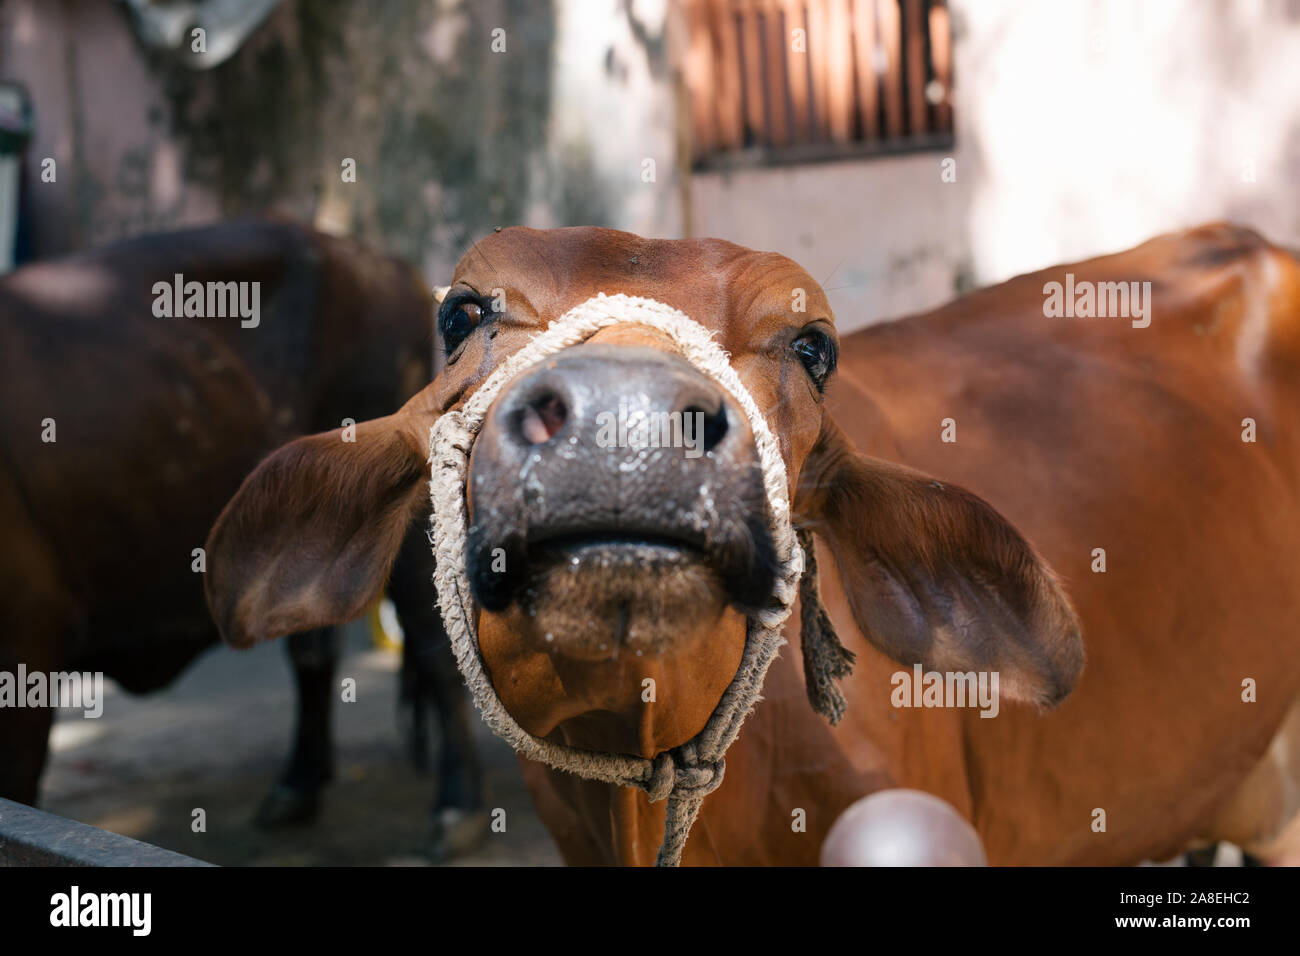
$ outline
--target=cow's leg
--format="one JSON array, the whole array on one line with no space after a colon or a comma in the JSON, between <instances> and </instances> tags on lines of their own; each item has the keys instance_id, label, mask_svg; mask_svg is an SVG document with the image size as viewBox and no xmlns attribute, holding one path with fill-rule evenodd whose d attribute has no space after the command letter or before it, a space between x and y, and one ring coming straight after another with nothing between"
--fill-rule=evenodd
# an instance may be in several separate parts
<instances>
[{"instance_id":1,"label":"cow's leg","mask_svg":"<svg viewBox=\"0 0 1300 956\"><path fill-rule=\"evenodd\" d=\"M52 624L41 604L25 600L19 589L12 589L10 603L0 614L0 672L12 687L13 701L5 700L0 709L0 797L31 805L36 803L40 779L48 753L48 738L53 718L53 708L47 696L43 706L17 706L20 697L27 704L27 687L18 685L20 666L26 674L43 673L47 680L51 671L60 670L58 653L62 629Z\"/></svg>"},{"instance_id":2,"label":"cow's leg","mask_svg":"<svg viewBox=\"0 0 1300 956\"><path fill-rule=\"evenodd\" d=\"M488 831L489 817L484 806L482 774L474 741L467 694L438 611L432 579L434 564L422 521L409 530L390 577L389 590L404 632L403 692L412 713L413 750L427 746L425 716L430 709L437 714L440 730L436 793L432 814L433 829L427 848L428 855L440 861L470 850L479 843Z\"/></svg>"},{"instance_id":3,"label":"cow's leg","mask_svg":"<svg viewBox=\"0 0 1300 956\"><path fill-rule=\"evenodd\" d=\"M416 661L424 643L412 637L403 641L399 701L399 721L412 763L421 772L429 770L429 756L433 741L430 719L436 711L433 689L424 668L418 667Z\"/></svg>"},{"instance_id":4,"label":"cow's leg","mask_svg":"<svg viewBox=\"0 0 1300 956\"><path fill-rule=\"evenodd\" d=\"M1268 759L1276 768L1281 794L1276 802L1283 807L1278 817L1287 821L1277 828L1277 832L1269 837L1243 846L1245 866L1300 866L1300 698L1297 698L1270 745Z\"/></svg>"},{"instance_id":5,"label":"cow's leg","mask_svg":"<svg viewBox=\"0 0 1300 956\"><path fill-rule=\"evenodd\" d=\"M1300 865L1300 697L1292 704L1263 756L1226 805L1219 810L1210 828L1212 837L1227 840L1242 847L1244 865Z\"/></svg>"},{"instance_id":6,"label":"cow's leg","mask_svg":"<svg viewBox=\"0 0 1300 956\"><path fill-rule=\"evenodd\" d=\"M264 828L313 821L319 813L321 790L333 777L331 720L334 683L339 654L339 632L332 627L292 634L287 640L287 649L294 672L297 691L297 717L293 749L281 779L264 800L256 815L256 823Z\"/></svg>"},{"instance_id":7,"label":"cow's leg","mask_svg":"<svg viewBox=\"0 0 1300 956\"><path fill-rule=\"evenodd\" d=\"M17 686L19 666L29 674L57 671L80 650L73 636L85 632L74 626L78 613L73 597L65 591L57 557L26 508L21 496L8 476L0 472L0 526L5 532L0 554L0 669L14 685L12 693L26 695L26 688ZM0 797L31 805L36 804L40 778L46 761L53 710L52 706L17 707L17 696L0 707Z\"/></svg>"},{"instance_id":8,"label":"cow's leg","mask_svg":"<svg viewBox=\"0 0 1300 956\"><path fill-rule=\"evenodd\" d=\"M447 637L440 627L433 644L415 665L426 670L441 728L437 787L432 815L432 831L427 852L433 859L447 859L474 849L488 832L489 816L484 804L482 773L474 740L466 691Z\"/></svg>"},{"instance_id":9,"label":"cow's leg","mask_svg":"<svg viewBox=\"0 0 1300 956\"><path fill-rule=\"evenodd\" d=\"M5 707L0 709L0 753L4 753L4 759L0 761L0 797L24 804L35 805L37 801L39 782L47 758L49 733L52 723L53 707ZM0 661L0 671L16 672L8 660Z\"/></svg>"}]
</instances>

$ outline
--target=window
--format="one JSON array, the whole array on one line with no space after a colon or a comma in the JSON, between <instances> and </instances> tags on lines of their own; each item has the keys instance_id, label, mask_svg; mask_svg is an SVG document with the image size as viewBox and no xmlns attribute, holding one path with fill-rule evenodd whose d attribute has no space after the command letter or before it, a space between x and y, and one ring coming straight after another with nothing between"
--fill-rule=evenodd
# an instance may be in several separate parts
<instances>
[{"instance_id":1,"label":"window","mask_svg":"<svg viewBox=\"0 0 1300 956\"><path fill-rule=\"evenodd\" d=\"M690 95L693 163L701 168L761 162L791 162L952 146L950 22L946 0L683 0L687 38L686 76Z\"/></svg>"}]
</instances>

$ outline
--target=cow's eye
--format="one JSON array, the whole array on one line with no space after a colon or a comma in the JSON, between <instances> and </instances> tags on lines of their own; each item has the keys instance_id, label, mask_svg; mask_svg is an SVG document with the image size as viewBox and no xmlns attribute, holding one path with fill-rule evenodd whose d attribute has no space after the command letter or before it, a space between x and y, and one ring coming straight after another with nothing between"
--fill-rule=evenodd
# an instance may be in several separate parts
<instances>
[{"instance_id":1,"label":"cow's eye","mask_svg":"<svg viewBox=\"0 0 1300 956\"><path fill-rule=\"evenodd\" d=\"M794 340L791 346L819 390L823 389L836 364L837 352L835 344L831 338L822 332L813 330L805 333Z\"/></svg>"},{"instance_id":2,"label":"cow's eye","mask_svg":"<svg viewBox=\"0 0 1300 956\"><path fill-rule=\"evenodd\" d=\"M446 351L450 356L477 326L482 318L484 310L480 304L471 299L462 298L445 303L440 311L438 322L440 332L443 338Z\"/></svg>"}]
</instances>

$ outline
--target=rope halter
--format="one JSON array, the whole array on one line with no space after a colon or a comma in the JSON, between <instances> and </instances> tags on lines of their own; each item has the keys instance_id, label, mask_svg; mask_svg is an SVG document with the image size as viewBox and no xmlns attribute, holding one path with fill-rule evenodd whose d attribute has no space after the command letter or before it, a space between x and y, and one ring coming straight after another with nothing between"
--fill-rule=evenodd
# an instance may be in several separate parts
<instances>
[{"instance_id":1,"label":"rope halter","mask_svg":"<svg viewBox=\"0 0 1300 956\"><path fill-rule=\"evenodd\" d=\"M725 771L724 755L758 699L767 670L784 642L782 630L797 595L805 558L793 528L785 467L778 443L761 412L711 333L682 312L654 299L601 293L569 310L498 367L460 409L444 413L430 430L430 451L433 549L437 564L435 579L441 612L456 657L475 704L492 731L526 757L590 780L643 789L652 802L667 798L667 822L655 865L676 866L705 796L721 784ZM470 452L490 406L504 387L530 366L567 347L580 343L604 328L621 322L650 326L668 335L686 360L730 393L746 414L754 439L769 505L770 527L779 566L771 602L748 618L746 641L739 669L701 732L689 742L648 759L640 756L584 750L546 740L526 732L505 709L492 686L479 650L466 562L467 505L466 486Z\"/></svg>"}]
</instances>

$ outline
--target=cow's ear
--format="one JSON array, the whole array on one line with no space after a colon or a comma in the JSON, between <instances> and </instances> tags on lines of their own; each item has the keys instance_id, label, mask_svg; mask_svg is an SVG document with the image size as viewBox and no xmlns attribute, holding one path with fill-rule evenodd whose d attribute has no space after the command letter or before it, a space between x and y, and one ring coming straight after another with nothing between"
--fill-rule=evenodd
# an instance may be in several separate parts
<instances>
[{"instance_id":1,"label":"cow's ear","mask_svg":"<svg viewBox=\"0 0 1300 956\"><path fill-rule=\"evenodd\" d=\"M820 534L830 547L857 627L870 642L897 662L943 672L998 671L1001 691L1009 698L1053 706L1077 684L1084 656L1078 621L1059 582L1022 536L986 502L970 492L909 469L858 454L827 415L817 443L801 473L795 506L800 524Z\"/></svg>"},{"instance_id":2,"label":"cow's ear","mask_svg":"<svg viewBox=\"0 0 1300 956\"><path fill-rule=\"evenodd\" d=\"M423 392L394 415L295 440L274 452L251 473L220 515L207 540L206 590L209 607L225 641L240 647L303 630L342 623L361 614L383 586L408 526L428 504L428 434L435 419Z\"/></svg>"}]
</instances>

